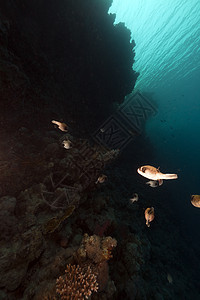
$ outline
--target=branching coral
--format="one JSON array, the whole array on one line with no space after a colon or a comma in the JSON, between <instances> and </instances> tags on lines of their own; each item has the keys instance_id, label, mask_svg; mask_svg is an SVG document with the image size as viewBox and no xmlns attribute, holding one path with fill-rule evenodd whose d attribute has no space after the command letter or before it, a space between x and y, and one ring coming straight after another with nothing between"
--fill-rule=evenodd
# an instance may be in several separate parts
<instances>
[{"instance_id":1,"label":"branching coral","mask_svg":"<svg viewBox=\"0 0 200 300\"><path fill-rule=\"evenodd\" d=\"M61 276L57 279L56 286L56 290L57 292L60 296L62 300L67 299L71 300L75 299L79 300L84 299L88 299L88 298L92 293L93 292L97 292L98 288L98 284L96 279L96 275L92 273L90 266L85 270L78 265L78 266L73 265L69 264L68 266L67 264L67 268L65 271L65 275Z\"/></svg>"}]
</instances>

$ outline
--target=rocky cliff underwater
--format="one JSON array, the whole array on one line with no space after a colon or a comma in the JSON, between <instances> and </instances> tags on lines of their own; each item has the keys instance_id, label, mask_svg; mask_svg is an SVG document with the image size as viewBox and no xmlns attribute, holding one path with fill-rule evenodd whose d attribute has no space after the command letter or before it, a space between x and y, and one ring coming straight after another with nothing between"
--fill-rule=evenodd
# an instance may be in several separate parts
<instances>
[{"instance_id":1,"label":"rocky cliff underwater","mask_svg":"<svg viewBox=\"0 0 200 300\"><path fill-rule=\"evenodd\" d=\"M179 228L175 213L169 201L171 190L166 183L153 190L136 172L141 160L153 161L154 157L151 142L140 133L128 129L127 136L131 136L122 150L117 147L109 148L99 142L100 137L104 136L107 124L105 120L116 120L116 110L124 101L125 96L131 93L134 88L138 75L134 70L134 42L130 42L130 31L122 24L114 26L115 15L107 15L112 1L99 0L89 1L39 0L33 1L9 0L0 4L0 120L1 124L0 133L0 227L0 300L28 299L148 299L198 299L200 291L197 269L200 263L195 249L190 247L189 240L185 240ZM150 227L145 225L146 208L155 207L155 218L150 219Z\"/></svg>"}]
</instances>

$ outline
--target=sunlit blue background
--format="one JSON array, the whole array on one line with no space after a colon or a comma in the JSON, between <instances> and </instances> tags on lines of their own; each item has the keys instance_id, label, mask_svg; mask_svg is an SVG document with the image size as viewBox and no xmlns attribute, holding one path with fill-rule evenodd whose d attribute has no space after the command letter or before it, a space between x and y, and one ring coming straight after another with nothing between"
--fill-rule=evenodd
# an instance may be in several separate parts
<instances>
[{"instance_id":1,"label":"sunlit blue background","mask_svg":"<svg viewBox=\"0 0 200 300\"><path fill-rule=\"evenodd\" d=\"M169 172L177 172L179 175L179 179L176 184L167 182L169 189L172 188L172 198L168 200L173 202L177 211L177 217L188 232L196 235L198 240L200 236L200 208L194 208L190 203L190 194L200 194L200 0L114 0L109 13L116 13L116 23L123 22L131 30L132 36L136 44L135 50L136 54L135 58L134 69L140 73L136 87L142 92L147 92L152 93L158 108L158 114L146 123L146 136L150 137L151 141L154 145L155 157L155 161L153 162L142 161L137 163L148 163L156 166L160 166L161 170Z\"/></svg>"}]
</instances>

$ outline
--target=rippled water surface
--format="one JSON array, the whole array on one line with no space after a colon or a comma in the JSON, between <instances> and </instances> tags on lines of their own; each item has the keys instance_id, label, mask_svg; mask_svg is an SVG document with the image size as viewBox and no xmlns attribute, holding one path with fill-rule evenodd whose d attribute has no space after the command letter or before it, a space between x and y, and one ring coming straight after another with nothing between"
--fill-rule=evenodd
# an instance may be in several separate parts
<instances>
[{"instance_id":1,"label":"rippled water surface","mask_svg":"<svg viewBox=\"0 0 200 300\"><path fill-rule=\"evenodd\" d=\"M200 65L200 0L169 0L165 1L151 0L114 0L110 12L116 14L116 23L121 22L125 22L126 26L131 30L134 39L136 43L136 62L134 68L141 73L137 84L139 87L153 89L158 86L163 85L171 85L174 80L181 80L182 78L192 76L193 72L199 69Z\"/></svg>"}]
</instances>

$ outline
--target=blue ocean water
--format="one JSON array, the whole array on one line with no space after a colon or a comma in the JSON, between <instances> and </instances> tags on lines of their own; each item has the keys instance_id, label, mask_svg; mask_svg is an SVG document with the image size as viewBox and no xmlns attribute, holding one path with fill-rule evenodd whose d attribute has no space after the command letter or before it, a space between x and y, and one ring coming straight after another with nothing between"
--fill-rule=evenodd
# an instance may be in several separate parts
<instances>
[{"instance_id":1,"label":"blue ocean water","mask_svg":"<svg viewBox=\"0 0 200 300\"><path fill-rule=\"evenodd\" d=\"M200 209L194 208L190 202L190 194L200 194L200 89L200 0L170 0L166 1L148 0L113 0L112 6L109 13L116 13L116 18L115 23L123 22L131 30L132 36L136 44L135 51L135 62L133 68L140 73L136 86L141 92L147 92L152 94L154 99L157 104L157 115L147 121L144 136L150 138L155 155L155 161L151 162L145 161L138 162L139 165L149 163L169 172L178 172L179 178L175 184L169 184L172 190L170 202L172 201L177 212L177 217L185 228L189 235L193 234L197 242L200 240L199 228L200 224Z\"/></svg>"}]
</instances>

